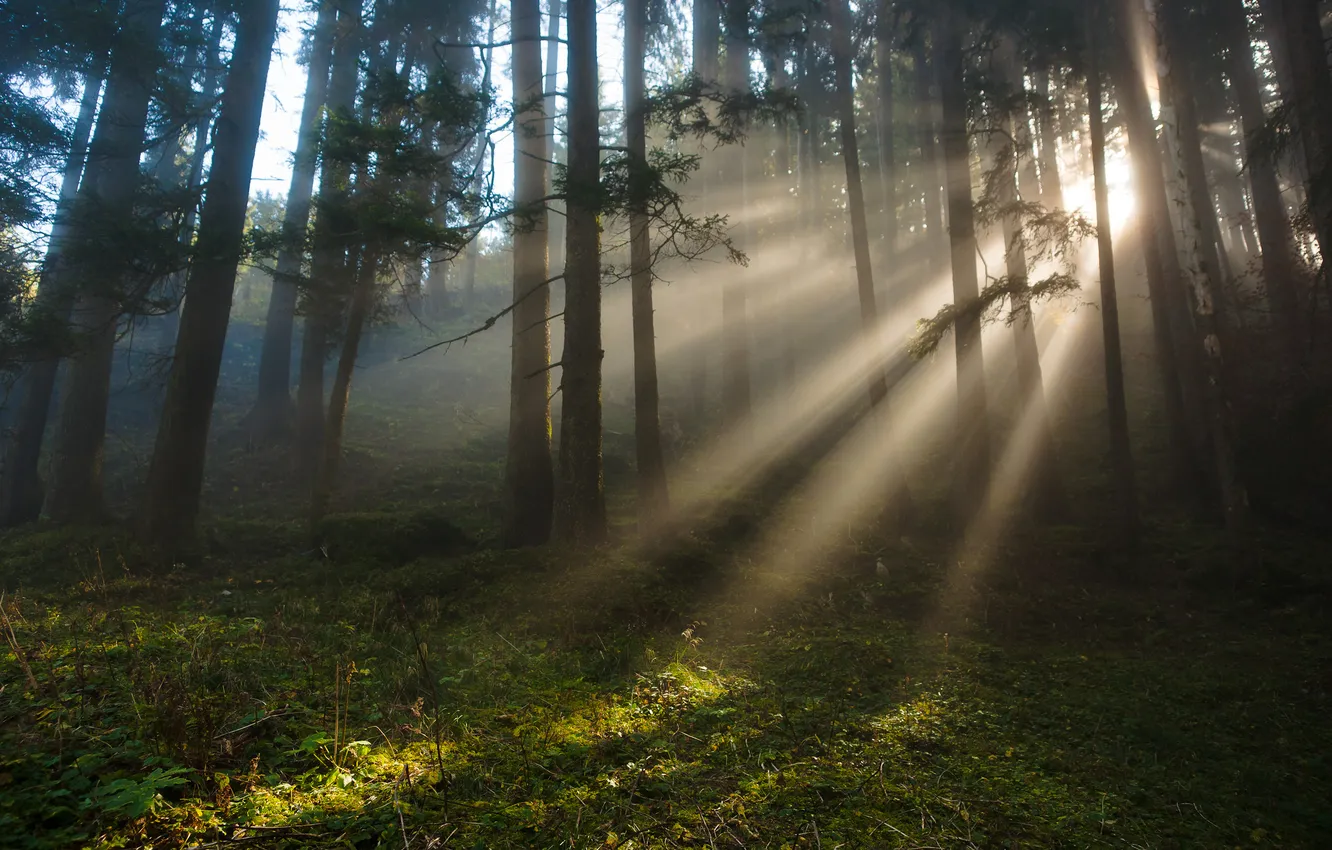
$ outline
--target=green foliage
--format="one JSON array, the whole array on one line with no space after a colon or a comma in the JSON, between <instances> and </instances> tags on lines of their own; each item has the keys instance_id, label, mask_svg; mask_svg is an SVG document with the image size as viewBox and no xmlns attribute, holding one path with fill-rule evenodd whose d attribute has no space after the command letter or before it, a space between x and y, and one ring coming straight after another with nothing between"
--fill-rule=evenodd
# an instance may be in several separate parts
<instances>
[{"instance_id":1,"label":"green foliage","mask_svg":"<svg viewBox=\"0 0 1332 850\"><path fill-rule=\"evenodd\" d=\"M960 305L948 304L941 308L933 318L918 320L916 333L908 343L907 350L913 357L923 358L934 353L947 334L960 321L972 320L987 323L1002 317L1010 325L1025 314L1015 306L1015 298L1021 298L1027 305L1049 299L1068 296L1080 290L1080 285L1072 275L1065 273L1056 273L1034 283L1005 276L995 279L982 289L978 297ZM1002 308L1005 303L1011 306L1005 313Z\"/></svg>"}]
</instances>

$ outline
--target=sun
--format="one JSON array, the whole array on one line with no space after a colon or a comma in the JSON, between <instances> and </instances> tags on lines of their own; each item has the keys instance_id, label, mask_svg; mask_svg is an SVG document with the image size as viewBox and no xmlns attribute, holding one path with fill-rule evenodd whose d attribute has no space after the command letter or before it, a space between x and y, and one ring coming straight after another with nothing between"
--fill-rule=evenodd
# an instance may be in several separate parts
<instances>
[{"instance_id":1,"label":"sun","mask_svg":"<svg viewBox=\"0 0 1332 850\"><path fill-rule=\"evenodd\" d=\"M1137 200L1133 185L1132 163L1127 151L1108 149L1106 153L1106 175L1110 223L1113 231L1118 231L1137 214ZM1095 221L1096 211L1093 180L1090 174L1067 182L1064 188L1064 199L1068 210L1079 212L1091 221Z\"/></svg>"}]
</instances>

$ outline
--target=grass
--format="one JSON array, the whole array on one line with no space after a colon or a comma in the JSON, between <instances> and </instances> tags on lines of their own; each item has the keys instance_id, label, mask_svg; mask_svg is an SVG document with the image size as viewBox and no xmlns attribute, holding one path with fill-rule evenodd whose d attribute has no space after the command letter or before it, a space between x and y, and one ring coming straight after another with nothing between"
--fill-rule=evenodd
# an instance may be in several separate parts
<instances>
[{"instance_id":1,"label":"grass","mask_svg":"<svg viewBox=\"0 0 1332 850\"><path fill-rule=\"evenodd\" d=\"M1139 568L1151 579L1116 583L1072 543L1042 540L999 558L981 583L981 608L949 610L942 550L894 557L888 581L847 561L813 565L806 581L754 613L752 585L766 580L760 567L737 565L711 540L695 541L689 557L725 563L737 580L725 587L685 579L673 561L615 549L589 553L475 551L443 559L364 550L333 561L298 555L219 554L193 568L149 573L116 534L28 532L3 539L5 644L0 682L0 832L13 847L827 847L1323 847L1331 836L1326 609L1327 587L1311 579L1317 551L1288 542L1248 572L1243 593L1217 587L1221 543L1198 529L1163 531ZM277 552L299 532L249 526L246 533ZM1057 558L1058 570L1032 570L1037 556Z\"/></svg>"}]
</instances>

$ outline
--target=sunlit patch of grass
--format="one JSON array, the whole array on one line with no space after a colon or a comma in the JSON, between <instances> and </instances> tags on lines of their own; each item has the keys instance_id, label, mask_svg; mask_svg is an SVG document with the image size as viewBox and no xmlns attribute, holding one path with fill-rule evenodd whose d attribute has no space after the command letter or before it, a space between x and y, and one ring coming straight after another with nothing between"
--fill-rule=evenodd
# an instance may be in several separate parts
<instances>
[{"instance_id":1,"label":"sunlit patch of grass","mask_svg":"<svg viewBox=\"0 0 1332 850\"><path fill-rule=\"evenodd\" d=\"M384 564L366 553L345 563L289 558L149 576L121 570L98 585L71 574L60 587L5 598L12 638L0 643L0 829L23 847L186 846L240 840L257 847L427 847L433 841L466 847L928 846L954 848L1029 846L1313 846L1329 829L1325 665L1330 645L1311 607L1249 611L1241 632L1224 612L1189 606L1169 632L1158 624L1171 608L1104 588L1082 596L1057 588L994 589L995 628L924 634L908 614L943 578L927 557L894 559L891 581L827 568L805 592L756 617L744 592L694 601L658 568L617 552L580 555L534 550Z\"/></svg>"}]
</instances>

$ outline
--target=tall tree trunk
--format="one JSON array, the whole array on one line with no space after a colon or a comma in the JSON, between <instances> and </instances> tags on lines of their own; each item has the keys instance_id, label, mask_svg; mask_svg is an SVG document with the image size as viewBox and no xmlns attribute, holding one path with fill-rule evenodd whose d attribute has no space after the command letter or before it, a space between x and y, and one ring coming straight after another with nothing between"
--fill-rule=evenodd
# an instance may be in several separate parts
<instances>
[{"instance_id":1,"label":"tall tree trunk","mask_svg":"<svg viewBox=\"0 0 1332 850\"><path fill-rule=\"evenodd\" d=\"M1291 71L1291 90L1285 93L1287 100L1293 102L1305 166L1305 187L1309 209L1326 274L1328 257L1332 257L1332 79L1329 75L1326 47L1321 26L1318 0L1279 0L1280 27L1283 33Z\"/></svg>"},{"instance_id":2,"label":"tall tree trunk","mask_svg":"<svg viewBox=\"0 0 1332 850\"><path fill-rule=\"evenodd\" d=\"M871 408L886 404L887 378L883 367L886 353L879 350L880 329L856 130L856 115L852 68L853 50L850 30L851 16L846 0L834 0L828 9L832 27L834 72L841 147L846 176L846 183L863 339L869 350L868 395ZM884 476L889 493L890 517L896 523L905 519L903 508L909 500L909 493L899 465L890 457ZM891 257L895 214L891 212L886 216L888 229L886 250ZM887 158L886 169L881 145L880 166L891 174L891 153ZM880 87L883 88L883 71L887 66L886 60L881 67ZM880 125L881 136L891 136L891 121L885 135ZM879 54L881 61L889 58L886 50ZM892 193L884 191L891 199Z\"/></svg>"},{"instance_id":3,"label":"tall tree trunk","mask_svg":"<svg viewBox=\"0 0 1332 850\"><path fill-rule=\"evenodd\" d=\"M5 445L0 457L0 527L8 527L36 520L42 510L43 494L39 471L39 461L60 360L53 350L29 367L20 384L20 402L12 431L5 435ZM64 167L52 229L42 267L35 310L49 316L56 326L64 326L69 320L73 292L62 258L64 244L69 238L73 208L85 168L89 141L106 72L106 59L104 55L95 61L85 79L79 112L70 140L71 147Z\"/></svg>"},{"instance_id":4,"label":"tall tree trunk","mask_svg":"<svg viewBox=\"0 0 1332 850\"><path fill-rule=\"evenodd\" d=\"M1040 68L1034 75L1037 99L1036 120L1039 139L1039 159L1041 194L1040 203L1049 210L1064 208L1062 184L1058 163L1057 133L1054 118L1054 108L1050 98L1049 72Z\"/></svg>"},{"instance_id":5,"label":"tall tree trunk","mask_svg":"<svg viewBox=\"0 0 1332 850\"><path fill-rule=\"evenodd\" d=\"M89 267L98 230L130 221L134 216L148 108L157 68L157 52L166 4L163 0L129 0L124 10L99 119L88 153L88 167L79 191L79 234L71 233L71 240L80 240L78 266L69 270L71 286L84 287L99 279L108 282L112 291L128 277L127 258L114 260L113 267ZM86 522L102 518L102 466L112 366L119 304L99 286L88 286L71 313L74 324L85 334L81 351L70 359L60 406L59 425L54 445L51 481L44 509L57 522ZM123 253L111 250L111 257L123 257Z\"/></svg>"},{"instance_id":6,"label":"tall tree trunk","mask_svg":"<svg viewBox=\"0 0 1332 850\"><path fill-rule=\"evenodd\" d=\"M192 537L197 519L203 482L209 425L223 355L238 262L241 253L250 182L279 7L278 0L258 0L241 8L233 55L219 115L206 203L201 211L197 253L186 283L188 301L181 316L181 329L169 379L149 476L142 520L145 538L169 552Z\"/></svg>"},{"instance_id":7,"label":"tall tree trunk","mask_svg":"<svg viewBox=\"0 0 1332 850\"><path fill-rule=\"evenodd\" d=\"M747 317L747 278L738 268L726 275L722 284L722 330L723 342L722 383L723 423L727 430L746 427L751 415L752 397L749 332ZM750 84L748 35L750 6L748 0L728 0L724 7L726 50L724 84L731 94L747 92ZM725 176L739 192L738 214L744 216L746 203L746 152L743 145L737 145L728 152L728 167ZM754 247L747 244L750 228L743 224L735 228L735 237L741 250Z\"/></svg>"},{"instance_id":8,"label":"tall tree trunk","mask_svg":"<svg viewBox=\"0 0 1332 850\"><path fill-rule=\"evenodd\" d=\"M549 540L552 522L554 486L551 452L549 286L546 195L548 136L537 96L542 89L539 0L514 0L512 12L513 41L513 104L532 104L515 116L515 206L520 212L513 235L514 261L510 409L505 484L504 538L510 546L539 545Z\"/></svg>"},{"instance_id":9,"label":"tall tree trunk","mask_svg":"<svg viewBox=\"0 0 1332 850\"><path fill-rule=\"evenodd\" d=\"M325 391L324 380L330 333L342 311L338 292L343 292L351 271L348 266L347 246L341 233L351 229L335 222L349 189L350 173L345 162L327 160L321 169L319 195L320 210L312 240L310 288L306 295L296 407L296 465L298 477L308 485L312 484L320 463L319 450L323 444ZM362 48L362 24L358 8L349 9L345 33L335 44L327 100L328 113L347 114L353 108L357 87L358 63Z\"/></svg>"},{"instance_id":10,"label":"tall tree trunk","mask_svg":"<svg viewBox=\"0 0 1332 850\"><path fill-rule=\"evenodd\" d=\"M716 0L693 0L692 6L693 60L693 73L707 85L715 85L718 81L720 58L720 11ZM689 396L690 418L695 429L701 427L707 417L707 368L708 354L711 347L706 340L700 339L689 354ZM701 205L708 209L708 189L705 181L700 187ZM710 167L709 158L705 156L705 169Z\"/></svg>"},{"instance_id":11,"label":"tall tree trunk","mask_svg":"<svg viewBox=\"0 0 1332 850\"><path fill-rule=\"evenodd\" d=\"M883 213L883 260L885 269L893 268L896 261L898 229L895 153L894 88L892 61L892 48L894 40L893 13L890 0L880 0L877 13L875 59L878 81L878 103L875 112L878 147L878 173ZM851 105L854 112L854 101Z\"/></svg>"},{"instance_id":12,"label":"tall tree trunk","mask_svg":"<svg viewBox=\"0 0 1332 850\"><path fill-rule=\"evenodd\" d=\"M340 470L344 431L353 374L365 325L374 301L376 277L379 267L379 253L374 247L367 246L363 251L349 310L347 324L331 389L319 466L312 494L310 521L310 536L316 543L321 522L327 514Z\"/></svg>"},{"instance_id":13,"label":"tall tree trunk","mask_svg":"<svg viewBox=\"0 0 1332 850\"><path fill-rule=\"evenodd\" d=\"M475 292L477 280L480 247L479 231L467 245L464 269L464 307L470 310L475 304ZM490 0L488 17L487 46L484 51L483 72L479 91L489 94L493 75L493 58L496 23L496 0ZM484 176L489 169L493 168L494 163L489 161L489 136L483 133L478 139L476 157L471 173L475 175L475 186L479 187L484 181ZM482 122L488 121L488 114Z\"/></svg>"},{"instance_id":14,"label":"tall tree trunk","mask_svg":"<svg viewBox=\"0 0 1332 850\"><path fill-rule=\"evenodd\" d=\"M668 491L660 428L658 380L653 309L653 274L648 214L645 200L634 199L630 218L631 288L634 365L635 435L639 526L645 531L655 526L668 509ZM647 0L627 0L625 11L625 98L626 138L631 170L647 170L644 67L646 51Z\"/></svg>"},{"instance_id":15,"label":"tall tree trunk","mask_svg":"<svg viewBox=\"0 0 1332 850\"><path fill-rule=\"evenodd\" d=\"M1139 532L1139 516L1127 414L1114 261L1107 186L1101 71L1098 41L1098 14L1093 6L1087 12L1088 68L1087 75L1090 134L1097 226L1097 240L1100 275L1100 306L1104 344L1104 359L1112 473L1115 492L1116 530L1127 547L1135 545Z\"/></svg>"},{"instance_id":16,"label":"tall tree trunk","mask_svg":"<svg viewBox=\"0 0 1332 850\"><path fill-rule=\"evenodd\" d=\"M1221 344L1214 310L1216 280L1207 273L1205 234L1192 193L1181 180L1167 181L1172 190L1172 201L1180 213L1185 282L1188 286L1195 328L1200 344L1204 383L1204 413L1208 428L1214 475L1226 524L1234 532L1244 525L1247 514L1247 498L1234 458L1230 416L1223 388L1224 372ZM1179 104L1189 95L1173 64L1172 46L1182 34L1173 31L1178 24L1168 8L1158 23L1157 62L1161 96L1161 119L1171 160L1170 171L1176 174L1188 174L1184 159L1187 139Z\"/></svg>"},{"instance_id":17,"label":"tall tree trunk","mask_svg":"<svg viewBox=\"0 0 1332 850\"><path fill-rule=\"evenodd\" d=\"M556 117L559 110L558 75L559 41L563 4L562 0L549 0L549 16L548 39L546 46L544 94L545 125L547 160L558 162L557 127ZM563 230L563 205L557 202L548 205L548 209L555 209L558 213L552 217L548 215L546 237L549 248L548 268L560 272L563 268L564 257ZM553 194L554 168L546 168L546 195Z\"/></svg>"},{"instance_id":18,"label":"tall tree trunk","mask_svg":"<svg viewBox=\"0 0 1332 850\"><path fill-rule=\"evenodd\" d=\"M1020 214L1004 216L1002 227L1005 244L1006 273L1012 283L1018 284L1011 298L1015 353L1021 415L1028 417L1034 431L1031 482L1026 498L1037 516L1049 522L1066 516L1065 490L1059 470L1055 443L1048 417L1039 352L1028 290L1029 274ZM1000 119L1005 133L1013 142L1011 175L1005 175L999 187L1001 205L1008 206L1017 201L1019 172L1030 170L1034 153L1025 121L1014 122L1012 112L1006 112ZM1001 70L1014 95L1023 94L1023 76L1017 62L1016 50L1010 41L1003 40L999 49ZM1028 173L1023 180L1023 200L1035 200L1030 195L1034 175ZM1025 110L1018 112L1021 119L1025 119Z\"/></svg>"},{"instance_id":19,"label":"tall tree trunk","mask_svg":"<svg viewBox=\"0 0 1332 850\"><path fill-rule=\"evenodd\" d=\"M317 165L316 154L319 138L319 121L327 96L332 49L336 26L336 4L331 0L321 0L311 48L299 135L282 227L284 244L279 254L268 307L259 367L257 399L251 414L251 430L263 440L287 435L292 427L294 413L290 393L292 349L299 280L305 252L305 234L309 219L313 187Z\"/></svg>"},{"instance_id":20,"label":"tall tree trunk","mask_svg":"<svg viewBox=\"0 0 1332 850\"><path fill-rule=\"evenodd\" d=\"M565 338L562 359L562 403L556 517L558 536L568 544L601 543L607 534L602 455L601 371L604 353L601 346L600 247L598 213L600 186L596 9L595 0L570 0L568 7L569 53L568 197L566 226L565 313Z\"/></svg>"},{"instance_id":21,"label":"tall tree trunk","mask_svg":"<svg viewBox=\"0 0 1332 850\"><path fill-rule=\"evenodd\" d=\"M1165 187L1161 157L1146 88L1129 42L1122 38L1116 42L1112 71L1118 100L1125 119L1134 174L1135 195L1140 206L1139 224L1153 323L1155 361L1160 374L1169 437L1172 485L1176 492L1190 501L1201 501L1206 488L1204 471L1205 429L1196 414L1200 407L1200 379L1197 359L1189 342L1193 335L1180 283L1181 277ZM1125 8L1136 0L1124 0Z\"/></svg>"},{"instance_id":22,"label":"tall tree trunk","mask_svg":"<svg viewBox=\"0 0 1332 850\"><path fill-rule=\"evenodd\" d=\"M1266 115L1256 73L1243 0L1222 0L1221 24L1228 48L1227 68L1243 128L1246 158L1245 169L1248 173L1253 207L1253 220L1259 238L1264 281L1276 323L1277 332L1286 344L1291 363L1298 363L1302 357L1303 326L1300 320L1296 280L1296 256L1291 222L1287 217L1275 168L1271 160L1253 148L1253 136L1266 124Z\"/></svg>"},{"instance_id":23,"label":"tall tree trunk","mask_svg":"<svg viewBox=\"0 0 1332 850\"><path fill-rule=\"evenodd\" d=\"M966 91L963 77L964 61L960 19L947 15L938 21L933 32L936 40L942 109L941 140L947 186L949 233L954 304L962 306L978 298L977 251L972 194ZM967 315L959 318L954 328L958 392L958 416L956 425L953 497L955 516L959 530L965 529L982 504L989 483L990 445L980 316Z\"/></svg>"}]
</instances>

